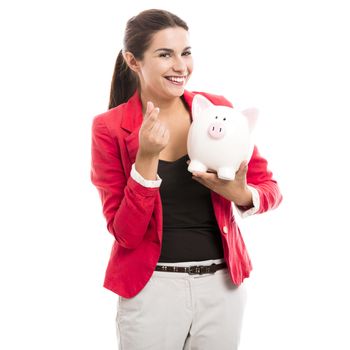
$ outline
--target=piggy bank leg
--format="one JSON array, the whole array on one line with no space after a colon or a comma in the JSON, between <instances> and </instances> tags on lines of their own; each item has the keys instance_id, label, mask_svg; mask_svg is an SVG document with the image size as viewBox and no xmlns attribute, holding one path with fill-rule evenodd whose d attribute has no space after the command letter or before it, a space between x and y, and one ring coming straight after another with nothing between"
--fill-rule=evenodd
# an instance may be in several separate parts
<instances>
[{"instance_id":1,"label":"piggy bank leg","mask_svg":"<svg viewBox=\"0 0 350 350\"><path fill-rule=\"evenodd\" d=\"M223 168L219 168L217 172L218 178L226 180L234 180L235 176L235 171L233 167L221 167Z\"/></svg>"},{"instance_id":2,"label":"piggy bank leg","mask_svg":"<svg viewBox=\"0 0 350 350\"><path fill-rule=\"evenodd\" d=\"M188 171L192 173L197 171L200 172L206 172L208 168L202 163L196 160L191 160L188 166Z\"/></svg>"}]
</instances>

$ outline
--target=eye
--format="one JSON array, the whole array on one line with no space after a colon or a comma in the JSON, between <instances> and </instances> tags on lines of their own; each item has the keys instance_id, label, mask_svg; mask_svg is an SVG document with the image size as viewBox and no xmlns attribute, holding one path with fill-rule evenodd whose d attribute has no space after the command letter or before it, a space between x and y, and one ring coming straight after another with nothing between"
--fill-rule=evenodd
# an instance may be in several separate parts
<instances>
[{"instance_id":1,"label":"eye","mask_svg":"<svg viewBox=\"0 0 350 350\"><path fill-rule=\"evenodd\" d=\"M218 116L215 116L215 119L218 119Z\"/></svg>"},{"instance_id":2,"label":"eye","mask_svg":"<svg viewBox=\"0 0 350 350\"><path fill-rule=\"evenodd\" d=\"M186 51L182 54L185 56L187 56L191 55L191 51Z\"/></svg>"},{"instance_id":3,"label":"eye","mask_svg":"<svg viewBox=\"0 0 350 350\"><path fill-rule=\"evenodd\" d=\"M160 52L159 57L163 57L166 58L170 57L170 53L161 53Z\"/></svg>"},{"instance_id":4,"label":"eye","mask_svg":"<svg viewBox=\"0 0 350 350\"><path fill-rule=\"evenodd\" d=\"M223 118L224 122L226 119L227 118Z\"/></svg>"}]
</instances>

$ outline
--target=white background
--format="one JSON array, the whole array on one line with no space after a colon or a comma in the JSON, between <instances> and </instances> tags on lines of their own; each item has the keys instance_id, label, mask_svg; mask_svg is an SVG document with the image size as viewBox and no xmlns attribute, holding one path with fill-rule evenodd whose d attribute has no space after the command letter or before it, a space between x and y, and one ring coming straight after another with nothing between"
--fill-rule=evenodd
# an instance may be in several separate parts
<instances>
[{"instance_id":1,"label":"white background","mask_svg":"<svg viewBox=\"0 0 350 350\"><path fill-rule=\"evenodd\" d=\"M349 43L350 22L346 1L269 0L221 1L88 1L34 1L3 2L0 9L1 53L1 115L0 134L1 176L0 309L0 349L117 349L114 321L118 296L101 287L113 237L107 232L97 191L90 182L90 139L92 117L107 110L110 84L116 56L122 46L122 36L127 19L146 8L164 8L177 14L189 24L195 67L188 89L225 95L236 107L255 106L261 111L256 133L261 154L266 157L284 195L284 201L277 210L243 220L241 227L254 267L253 273L247 282L249 294L241 345L242 350L264 349L269 350L350 349L349 330L350 316L348 200L349 196L348 138L350 62Z\"/></svg>"}]
</instances>

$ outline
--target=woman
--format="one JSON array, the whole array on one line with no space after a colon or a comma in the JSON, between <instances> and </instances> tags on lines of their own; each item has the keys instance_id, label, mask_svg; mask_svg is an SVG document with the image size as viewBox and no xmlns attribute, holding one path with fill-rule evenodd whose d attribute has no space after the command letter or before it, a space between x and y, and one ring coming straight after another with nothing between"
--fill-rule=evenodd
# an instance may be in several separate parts
<instances>
[{"instance_id":1,"label":"woman","mask_svg":"<svg viewBox=\"0 0 350 350\"><path fill-rule=\"evenodd\" d=\"M185 90L185 86L192 73L193 67L187 24L172 13L160 10L147 10L130 19L126 27L123 49L118 56L112 81L109 111L95 117L92 128L92 163L91 178L100 195L108 229L115 239L106 273L104 286L119 295L117 318L117 329L120 348L124 350L167 349L233 350L238 348L246 295L243 282L251 270L251 263L232 211L232 205L236 206L242 216L265 212L278 206L282 198L277 184L255 146L250 164L242 163L233 181L219 180L214 172L191 174L187 169L188 156L186 146L188 130L191 124L191 104L195 93ZM214 104L231 106L230 102L221 96L201 92Z\"/></svg>"}]
</instances>

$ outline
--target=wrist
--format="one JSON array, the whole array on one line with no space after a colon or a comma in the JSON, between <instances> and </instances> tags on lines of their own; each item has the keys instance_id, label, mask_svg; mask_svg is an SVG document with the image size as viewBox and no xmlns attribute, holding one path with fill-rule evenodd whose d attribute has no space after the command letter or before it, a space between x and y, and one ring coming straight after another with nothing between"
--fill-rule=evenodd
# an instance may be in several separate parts
<instances>
[{"instance_id":1,"label":"wrist","mask_svg":"<svg viewBox=\"0 0 350 350\"><path fill-rule=\"evenodd\" d=\"M136 156L136 160L143 161L151 161L158 160L159 158L159 154L148 153L143 151L139 149L137 152Z\"/></svg>"},{"instance_id":2,"label":"wrist","mask_svg":"<svg viewBox=\"0 0 350 350\"><path fill-rule=\"evenodd\" d=\"M157 180L157 171L159 159L160 158L156 155L143 154L142 152L138 152L136 156L135 163L135 169L144 179L153 181Z\"/></svg>"}]
</instances>

